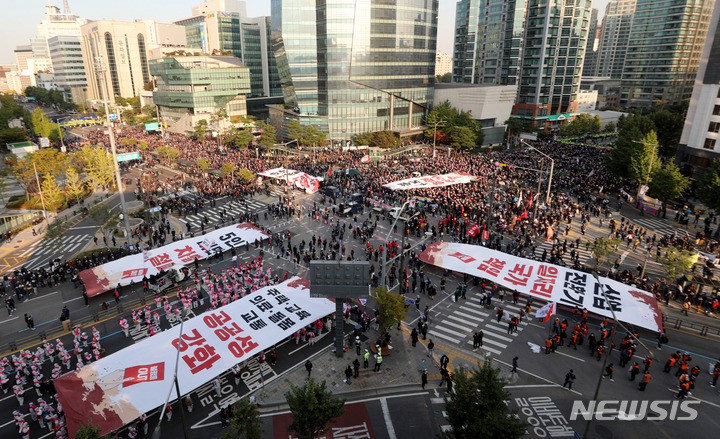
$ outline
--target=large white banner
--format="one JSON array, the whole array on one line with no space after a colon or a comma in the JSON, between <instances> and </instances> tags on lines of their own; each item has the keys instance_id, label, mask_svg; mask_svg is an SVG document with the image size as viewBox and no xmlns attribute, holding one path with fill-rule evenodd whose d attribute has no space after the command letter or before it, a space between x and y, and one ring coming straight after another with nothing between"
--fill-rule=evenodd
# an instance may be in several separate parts
<instances>
[{"instance_id":1,"label":"large white banner","mask_svg":"<svg viewBox=\"0 0 720 439\"><path fill-rule=\"evenodd\" d=\"M197 237L176 241L162 247L137 254L130 255L114 261L80 272L79 276L86 288L88 296L92 297L119 286L127 285L131 282L140 283L145 278L177 265L187 265L193 263L195 259L203 260L220 251L227 251L234 247L238 247L268 238L269 234L247 222L218 229Z\"/></svg>"},{"instance_id":2,"label":"large white banner","mask_svg":"<svg viewBox=\"0 0 720 439\"><path fill-rule=\"evenodd\" d=\"M477 245L437 242L432 244L420 255L420 259L424 262L451 270L469 274L487 279L507 288L570 307L587 308L589 312L611 318L613 310L618 320L655 331L662 331L662 316L655 298L653 294L604 277L600 278L607 299L603 295L595 277L588 273L518 257Z\"/></svg>"},{"instance_id":3,"label":"large white banner","mask_svg":"<svg viewBox=\"0 0 720 439\"><path fill-rule=\"evenodd\" d=\"M447 186L457 184L464 184L475 180L475 177L466 173L457 172L441 175L431 175L412 178L397 181L385 184L383 186L392 190L405 190L421 188L430 188Z\"/></svg>"},{"instance_id":4,"label":"large white banner","mask_svg":"<svg viewBox=\"0 0 720 439\"><path fill-rule=\"evenodd\" d=\"M280 342L305 326L335 311L335 304L331 299L310 297L308 281L297 276L278 285L265 287L221 308L210 310L185 322L180 344L180 324L61 377L54 382L66 416L70 437L74 436L79 424L86 424L91 416L93 423L101 428L101 436L133 421L142 414L162 405L171 388L177 352L179 346L178 381L182 396L215 378L237 364ZM177 397L174 390L171 399Z\"/></svg>"},{"instance_id":5,"label":"large white banner","mask_svg":"<svg viewBox=\"0 0 720 439\"><path fill-rule=\"evenodd\" d=\"M295 170L287 169L281 167L272 169L257 174L259 175L280 180L287 180L289 184L305 190L308 193L315 193L319 188L319 182L317 178L303 172Z\"/></svg>"}]
</instances>

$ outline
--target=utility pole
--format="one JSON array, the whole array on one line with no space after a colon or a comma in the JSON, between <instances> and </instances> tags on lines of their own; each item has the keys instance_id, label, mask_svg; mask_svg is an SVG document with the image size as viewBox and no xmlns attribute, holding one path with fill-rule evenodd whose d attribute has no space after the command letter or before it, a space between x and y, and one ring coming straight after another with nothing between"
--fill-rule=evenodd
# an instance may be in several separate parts
<instances>
[{"instance_id":1,"label":"utility pole","mask_svg":"<svg viewBox=\"0 0 720 439\"><path fill-rule=\"evenodd\" d=\"M115 174L118 191L121 203L121 209L124 221L128 247L132 246L133 242L129 220L125 200L119 166L117 161L116 146L114 132L109 121L109 112L107 98L107 93L105 77L105 66L101 57L95 57L95 70L100 78L102 96L106 117L106 123L108 131Z\"/></svg>"},{"instance_id":2,"label":"utility pole","mask_svg":"<svg viewBox=\"0 0 720 439\"><path fill-rule=\"evenodd\" d=\"M37 184L41 200L41 205L42 203L44 217L47 218L48 216L44 201L44 199L37 171L35 162L33 162L33 166Z\"/></svg>"}]
</instances>

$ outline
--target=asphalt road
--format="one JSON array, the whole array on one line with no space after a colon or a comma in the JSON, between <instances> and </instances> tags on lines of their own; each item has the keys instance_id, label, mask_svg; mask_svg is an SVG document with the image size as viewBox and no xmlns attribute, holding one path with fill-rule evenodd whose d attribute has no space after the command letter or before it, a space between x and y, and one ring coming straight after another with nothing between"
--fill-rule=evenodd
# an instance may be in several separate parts
<instances>
[{"instance_id":1,"label":"asphalt road","mask_svg":"<svg viewBox=\"0 0 720 439\"><path fill-rule=\"evenodd\" d=\"M478 307L476 287L470 287L466 302L454 303L449 295L439 295L431 305L431 338L450 353L452 364L474 365L488 354L497 365L507 369L514 356L519 357L519 376L511 378L509 404L518 409L521 417L533 423L539 420L538 410L553 410L551 403L567 417L575 400L588 401L593 399L601 367L582 345L577 351L562 347L554 354L533 353L530 344L543 346L549 329L546 324L526 320L517 335L507 335L504 325L493 324L494 312ZM717 429L720 401L717 390L709 387L707 367L718 359L718 338L711 336L705 337L683 330L668 329L669 344L661 350L656 350L654 333L639 333L649 349L640 348L636 356L656 355L652 380L645 393L639 392L635 383L629 383L627 371L617 366L617 354L612 354L616 364L614 381L603 379L597 399L673 400L676 392L676 378L661 371L665 359L676 350L689 351L703 370L690 400L697 400L699 417L694 421L594 421L591 431L598 438L647 437L666 437L691 434L701 435ZM70 282L48 289L19 306L15 316L0 318L0 327L4 340L18 342L19 346L39 342L43 332L51 338L59 329L58 315L63 305L69 306L72 321L87 321L95 317L104 347L110 354L145 337L142 331L134 331L129 339L121 333L118 321L121 315L128 317L132 308L155 303L149 298L126 292L119 305L112 303L109 311L99 310L104 297L93 298L87 306ZM338 424L338 428L366 426L368 437L434 437L446 422L443 417L441 396L430 390L422 395L411 395L359 402L350 411L352 416ZM220 396L207 386L192 393L195 408L186 421L193 437L219 437L221 429L217 413L219 408L254 390L262 389L262 382L278 379L331 343L329 336L312 347L285 343L278 346L278 362L276 366L264 365L261 380L258 363L246 363L243 381L236 386L232 377L225 376ZM274 220L260 215L260 225L292 234L294 243L310 240L313 235L330 238L329 227L308 217ZM307 267L297 265L266 246L265 263L274 273L307 276ZM0 395L0 438L15 435L11 414L18 406L13 395ZM265 417L266 437L278 437L286 427L287 415L271 414ZM182 426L177 408L172 421L162 423L162 437L171 438L181 437ZM624 267L634 268L644 257L644 252L622 249ZM471 333L481 327L486 334L484 350L471 351ZM391 222L381 219L372 242L375 248L391 228ZM578 378L571 392L561 388L564 375L572 367ZM68 232L68 238L92 233L91 224L80 223ZM590 226L583 240L608 235L607 227ZM364 254L363 244L349 237L345 242L348 253L352 247L358 257ZM551 430L543 423L541 430L529 429L527 437L545 437L560 430ZM21 315L28 311L34 315L37 329L33 332L26 328ZM299 194L296 203L308 208L321 197ZM579 419L565 423L573 430L582 431L586 422ZM260 195L255 198L263 204L277 203L277 196ZM31 438L49 437L48 432L33 425ZM440 270L429 268L425 270L435 284L439 283ZM412 324L418 313L411 307L406 320ZM259 252L252 247L249 253L240 252L240 257L251 258ZM452 291L460 278L455 276L448 283L447 290ZM575 239L579 225L574 221L569 237ZM647 270L660 270L651 259ZM164 327L177 323L162 318ZM222 208L228 200L221 200L215 209ZM423 238L410 237L411 245ZM368 215L357 215L359 224ZM616 343L624 335L619 328ZM66 346L70 344L70 337L63 336ZM154 416L149 423L153 428L157 421ZM391 233L391 238L400 239L400 234ZM354 218L343 218L343 222L354 222ZM218 267L226 266L229 261L222 261ZM512 304L503 304L507 309L512 310Z\"/></svg>"}]
</instances>

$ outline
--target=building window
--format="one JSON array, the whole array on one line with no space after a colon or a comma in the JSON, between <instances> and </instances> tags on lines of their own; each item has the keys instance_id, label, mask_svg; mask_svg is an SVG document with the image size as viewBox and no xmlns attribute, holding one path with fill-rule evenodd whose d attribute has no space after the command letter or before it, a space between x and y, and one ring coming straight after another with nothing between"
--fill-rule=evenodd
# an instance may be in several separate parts
<instances>
[{"instance_id":1,"label":"building window","mask_svg":"<svg viewBox=\"0 0 720 439\"><path fill-rule=\"evenodd\" d=\"M720 132L720 122L710 122L708 130L708 132L715 133L716 133Z\"/></svg>"},{"instance_id":2,"label":"building window","mask_svg":"<svg viewBox=\"0 0 720 439\"><path fill-rule=\"evenodd\" d=\"M714 106L713 115L717 116L720 115L720 105L716 105Z\"/></svg>"},{"instance_id":3,"label":"building window","mask_svg":"<svg viewBox=\"0 0 720 439\"><path fill-rule=\"evenodd\" d=\"M109 32L105 32L105 37L106 49L108 56L108 67L110 72L113 89L114 96L120 96L120 87L115 56L113 43L112 36Z\"/></svg>"},{"instance_id":4,"label":"building window","mask_svg":"<svg viewBox=\"0 0 720 439\"><path fill-rule=\"evenodd\" d=\"M716 143L716 139L705 138L704 147L706 149L714 149Z\"/></svg>"},{"instance_id":5,"label":"building window","mask_svg":"<svg viewBox=\"0 0 720 439\"><path fill-rule=\"evenodd\" d=\"M137 35L138 47L140 55L141 63L141 67L143 79L144 83L146 84L150 82L150 77L148 69L146 50L144 35L140 33Z\"/></svg>"}]
</instances>

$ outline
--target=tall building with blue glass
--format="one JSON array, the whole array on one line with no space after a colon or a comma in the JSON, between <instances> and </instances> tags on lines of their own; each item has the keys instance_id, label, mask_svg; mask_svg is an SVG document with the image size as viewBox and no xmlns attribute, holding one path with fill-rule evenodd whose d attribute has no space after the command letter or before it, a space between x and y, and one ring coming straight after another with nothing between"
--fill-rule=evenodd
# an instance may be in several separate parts
<instances>
[{"instance_id":1,"label":"tall building with blue glass","mask_svg":"<svg viewBox=\"0 0 720 439\"><path fill-rule=\"evenodd\" d=\"M296 119L305 125L313 125L327 132L332 139L348 139L359 133L392 130L403 136L421 132L425 114L432 104L436 47L438 0L271 0L271 35L285 106L274 108L285 120Z\"/></svg>"}]
</instances>

